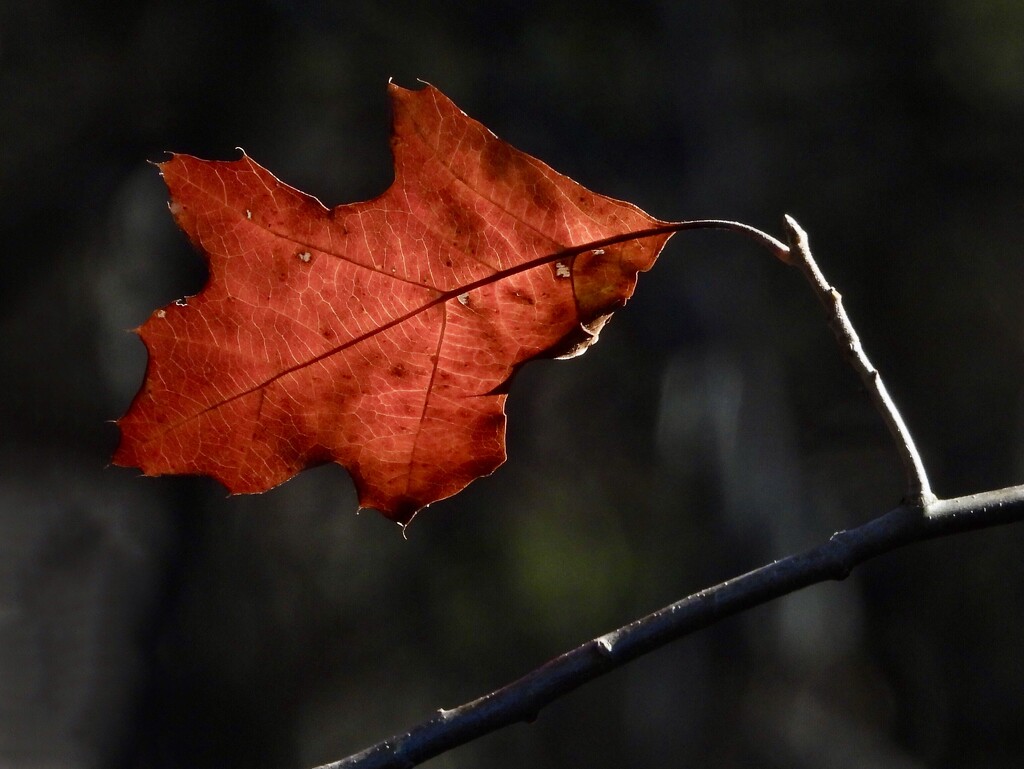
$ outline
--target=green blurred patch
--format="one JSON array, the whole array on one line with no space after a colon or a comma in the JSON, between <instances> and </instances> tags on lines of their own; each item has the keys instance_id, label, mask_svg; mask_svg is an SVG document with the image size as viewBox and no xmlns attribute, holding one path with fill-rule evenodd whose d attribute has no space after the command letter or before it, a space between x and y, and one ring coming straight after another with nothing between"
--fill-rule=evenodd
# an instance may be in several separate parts
<instances>
[{"instance_id":1,"label":"green blurred patch","mask_svg":"<svg viewBox=\"0 0 1024 769\"><path fill-rule=\"evenodd\" d=\"M551 498L545 502L546 512L522 517L510 532L508 576L512 593L521 605L521 614L528 629L539 640L578 639L603 632L622 622L624 609L635 586L638 564L614 512L603 508L600 502L608 499L608 495L560 484L549 490Z\"/></svg>"}]
</instances>

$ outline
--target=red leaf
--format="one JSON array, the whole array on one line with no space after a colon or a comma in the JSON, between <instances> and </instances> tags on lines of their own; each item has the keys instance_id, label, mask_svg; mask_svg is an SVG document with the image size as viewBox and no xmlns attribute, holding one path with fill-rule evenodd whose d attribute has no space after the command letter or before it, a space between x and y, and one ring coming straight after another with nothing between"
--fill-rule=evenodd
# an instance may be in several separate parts
<instances>
[{"instance_id":1,"label":"red leaf","mask_svg":"<svg viewBox=\"0 0 1024 769\"><path fill-rule=\"evenodd\" d=\"M151 474L192 473L214 476L236 494L267 490L307 467L333 460L350 470L361 502L404 524L425 505L453 494L504 462L504 404L509 379L519 365L534 358L578 353L594 340L605 318L632 294L638 271L649 269L670 234L664 232L602 246L601 242L662 225L635 207L591 192L494 136L431 86L412 92L393 85L395 182L380 198L332 208L284 184L245 155L238 161L212 162L178 154L160 165L176 220L208 258L210 277L200 294L157 311L139 330L150 356L145 381L120 426L123 438L113 461Z\"/></svg>"}]
</instances>

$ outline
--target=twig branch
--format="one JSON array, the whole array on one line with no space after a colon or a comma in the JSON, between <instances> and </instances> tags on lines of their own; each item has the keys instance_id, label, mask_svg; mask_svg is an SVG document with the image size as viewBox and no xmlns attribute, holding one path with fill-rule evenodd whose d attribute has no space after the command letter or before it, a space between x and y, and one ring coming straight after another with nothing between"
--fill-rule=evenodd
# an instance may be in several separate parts
<instances>
[{"instance_id":1,"label":"twig branch","mask_svg":"<svg viewBox=\"0 0 1024 769\"><path fill-rule=\"evenodd\" d=\"M790 262L803 272L829 316L829 323L841 347L861 379L873 403L883 418L894 440L906 473L908 490L905 501L924 508L937 499L932 492L922 460L910 433L886 388L880 374L867 357L859 338L845 310L840 293L828 283L812 256L806 233L791 216L785 216L790 244Z\"/></svg>"},{"instance_id":2,"label":"twig branch","mask_svg":"<svg viewBox=\"0 0 1024 769\"><path fill-rule=\"evenodd\" d=\"M761 232L740 223L709 220L663 224L654 231L634 233L634 237L697 228L731 229L753 237L787 263L797 265L809 280L830 317L830 324L894 437L908 476L909 495L899 507L855 529L837 532L828 541L801 554L791 556L706 589L582 645L554 659L516 681L475 700L438 714L407 731L321 769L406 769L498 729L519 722L532 721L547 704L586 683L638 657L735 614L813 584L845 578L859 563L915 542L1024 520L1024 485L946 500L937 500L930 489L925 470L909 432L875 368L869 362L837 292L822 275L811 254L805 231L790 217L786 218L790 247Z\"/></svg>"},{"instance_id":3,"label":"twig branch","mask_svg":"<svg viewBox=\"0 0 1024 769\"><path fill-rule=\"evenodd\" d=\"M405 733L396 735L352 756L318 769L406 769L479 737L515 723L532 721L547 704L588 682L644 654L750 608L816 583L843 579L860 563L908 544L1024 520L1024 485L932 503L926 511L916 504L905 504L855 529L837 532L826 542L803 553L783 559L701 591L561 655L514 682L480 698L450 710L444 710Z\"/></svg>"}]
</instances>

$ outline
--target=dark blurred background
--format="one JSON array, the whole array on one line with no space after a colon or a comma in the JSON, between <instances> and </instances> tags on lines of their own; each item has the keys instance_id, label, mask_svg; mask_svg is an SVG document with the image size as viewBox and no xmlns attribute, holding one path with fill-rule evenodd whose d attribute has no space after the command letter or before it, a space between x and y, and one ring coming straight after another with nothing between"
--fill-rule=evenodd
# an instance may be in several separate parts
<instances>
[{"instance_id":1,"label":"dark blurred background","mask_svg":"<svg viewBox=\"0 0 1024 769\"><path fill-rule=\"evenodd\" d=\"M732 217L779 234L783 212L800 220L916 435L940 495L955 495L1024 481L1024 4L1011 0L863 2L374 2L68 2L0 2L0 377L0 765L14 769L308 767L340 757L504 683L569 647L700 588L795 551L885 511L902 497L902 473L890 443L799 276L741 238L721 232L678 235L592 352L575 361L531 364L511 388L508 464L458 497L427 509L407 532L356 506L350 482L339 467L318 468L261 497L230 498L209 479L146 479L106 464L146 361L133 329L155 308L201 288L203 264L171 222L162 183L152 166L167 149L229 160L239 146L286 181L333 204L375 196L391 182L386 82L430 81L504 138L599 192L631 200L660 218ZM563 699L531 725L512 727L433 761L433 767L1018 767L1024 750L1024 526L920 545L867 564L844 583L815 587L681 641Z\"/></svg>"}]
</instances>

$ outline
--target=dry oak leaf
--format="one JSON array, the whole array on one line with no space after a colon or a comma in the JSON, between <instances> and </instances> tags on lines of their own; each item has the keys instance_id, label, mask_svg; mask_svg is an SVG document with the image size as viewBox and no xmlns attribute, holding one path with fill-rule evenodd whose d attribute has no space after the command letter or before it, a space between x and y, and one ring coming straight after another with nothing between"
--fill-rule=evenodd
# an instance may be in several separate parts
<instances>
[{"instance_id":1,"label":"dry oak leaf","mask_svg":"<svg viewBox=\"0 0 1024 769\"><path fill-rule=\"evenodd\" d=\"M330 208L288 186L247 157L222 163L177 154L159 167L171 195L170 211L209 262L209 281L199 294L157 310L138 331L150 354L145 381L119 426L123 435L113 461L151 474L184 473L213 476L235 494L265 491L307 467L333 461L346 467L358 489L359 503L403 524L429 503L450 496L504 462L505 399L509 380L518 366L531 359L576 354L594 340L602 322L632 294L638 272L650 268L670 234L636 206L595 194L496 137L432 86L413 91L391 85L395 182L377 199Z\"/></svg>"}]
</instances>

